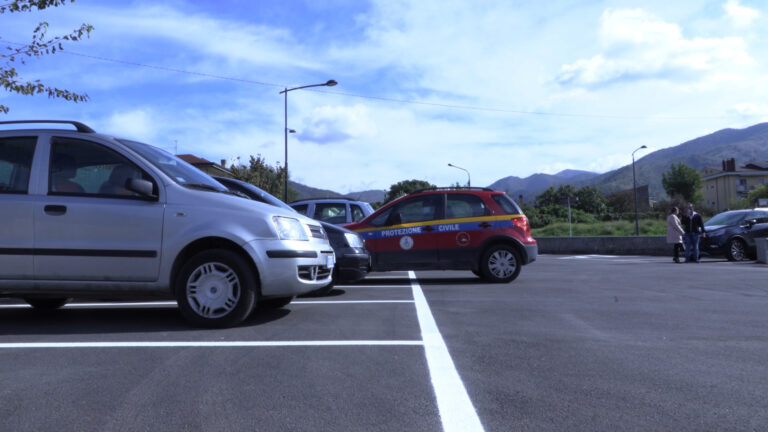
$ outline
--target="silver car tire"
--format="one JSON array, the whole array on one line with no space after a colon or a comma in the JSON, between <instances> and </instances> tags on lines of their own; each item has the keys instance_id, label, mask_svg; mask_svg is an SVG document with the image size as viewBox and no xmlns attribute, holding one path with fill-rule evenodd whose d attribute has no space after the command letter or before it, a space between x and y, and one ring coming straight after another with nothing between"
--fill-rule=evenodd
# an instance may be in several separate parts
<instances>
[{"instance_id":1,"label":"silver car tire","mask_svg":"<svg viewBox=\"0 0 768 432\"><path fill-rule=\"evenodd\" d=\"M522 262L518 251L514 247L505 245L495 245L486 250L481 259L480 268L483 278L487 281L494 283L507 283L513 281L520 273Z\"/></svg>"},{"instance_id":2,"label":"silver car tire","mask_svg":"<svg viewBox=\"0 0 768 432\"><path fill-rule=\"evenodd\" d=\"M198 326L218 328L235 326L243 321L254 309L257 293L257 279L249 263L235 252L223 249L202 251L194 256L182 267L176 282L176 298L182 315L191 323Z\"/></svg>"}]
</instances>

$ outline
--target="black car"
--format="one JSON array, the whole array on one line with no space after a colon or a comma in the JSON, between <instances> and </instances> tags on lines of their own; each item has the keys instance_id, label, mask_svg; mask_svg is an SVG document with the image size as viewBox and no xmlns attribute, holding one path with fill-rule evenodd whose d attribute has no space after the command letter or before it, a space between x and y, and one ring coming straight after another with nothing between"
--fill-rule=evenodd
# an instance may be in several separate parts
<instances>
[{"instance_id":1,"label":"black car","mask_svg":"<svg viewBox=\"0 0 768 432\"><path fill-rule=\"evenodd\" d=\"M336 282L343 283L353 283L362 279L367 275L370 269L370 262L369 253L361 236L357 233L339 226L319 221L325 231L336 256L336 262L333 272L332 283L311 293L315 295L323 295L328 293ZM293 211L294 209L275 197L254 185L235 179L223 177L213 177L219 182L225 186L231 191L241 194L248 198Z\"/></svg>"},{"instance_id":2,"label":"black car","mask_svg":"<svg viewBox=\"0 0 768 432\"><path fill-rule=\"evenodd\" d=\"M756 247L755 238L768 237L768 209L764 208L727 211L714 216L705 223L707 236L702 239L700 246L702 252L711 255L724 256L731 261L738 261L747 258L756 259Z\"/></svg>"}]
</instances>

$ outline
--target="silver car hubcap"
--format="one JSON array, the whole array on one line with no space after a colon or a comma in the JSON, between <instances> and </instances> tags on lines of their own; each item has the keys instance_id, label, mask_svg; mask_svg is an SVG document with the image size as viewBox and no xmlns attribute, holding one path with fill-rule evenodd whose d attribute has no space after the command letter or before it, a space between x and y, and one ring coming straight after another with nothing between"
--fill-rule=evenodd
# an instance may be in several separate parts
<instances>
[{"instance_id":1,"label":"silver car hubcap","mask_svg":"<svg viewBox=\"0 0 768 432\"><path fill-rule=\"evenodd\" d=\"M236 273L229 267L221 263L207 263L198 267L190 276L187 282L186 291L188 303L195 313L206 318L217 318L227 315L236 307L240 297L240 284Z\"/></svg>"},{"instance_id":2,"label":"silver car hubcap","mask_svg":"<svg viewBox=\"0 0 768 432\"><path fill-rule=\"evenodd\" d=\"M731 246L731 253L732 257L736 260L742 260L744 256L744 245L740 242L742 241L734 241Z\"/></svg>"},{"instance_id":3,"label":"silver car hubcap","mask_svg":"<svg viewBox=\"0 0 768 432\"><path fill-rule=\"evenodd\" d=\"M516 261L514 256L511 252L504 250L497 250L489 258L488 266L490 271L495 277L503 279L512 276L516 269Z\"/></svg>"}]
</instances>

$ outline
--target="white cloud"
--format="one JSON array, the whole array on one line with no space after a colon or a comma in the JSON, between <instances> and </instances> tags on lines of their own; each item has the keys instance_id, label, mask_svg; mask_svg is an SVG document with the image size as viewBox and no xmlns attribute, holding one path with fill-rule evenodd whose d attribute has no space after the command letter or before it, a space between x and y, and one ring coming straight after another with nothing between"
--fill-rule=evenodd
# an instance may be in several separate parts
<instances>
[{"instance_id":1,"label":"white cloud","mask_svg":"<svg viewBox=\"0 0 768 432\"><path fill-rule=\"evenodd\" d=\"M608 155L604 155L591 162L586 170L594 172L603 173L626 165L631 164L631 154L610 154ZM638 152L636 155L636 160L645 155Z\"/></svg>"},{"instance_id":2,"label":"white cloud","mask_svg":"<svg viewBox=\"0 0 768 432\"><path fill-rule=\"evenodd\" d=\"M732 106L729 110L729 112L736 115L755 122L764 122L768 121L768 104L745 103L741 103Z\"/></svg>"},{"instance_id":3,"label":"white cloud","mask_svg":"<svg viewBox=\"0 0 768 432\"><path fill-rule=\"evenodd\" d=\"M761 17L761 14L759 10L751 8L741 5L739 0L728 0L723 6L723 8L726 12L727 16L734 25L734 26L743 28L751 26L753 22Z\"/></svg>"},{"instance_id":4,"label":"white cloud","mask_svg":"<svg viewBox=\"0 0 768 432\"><path fill-rule=\"evenodd\" d=\"M147 109L138 109L130 111L115 112L107 119L102 129L112 134L118 136L151 142L155 140L160 126L156 122L156 118L153 112Z\"/></svg>"},{"instance_id":5,"label":"white cloud","mask_svg":"<svg viewBox=\"0 0 768 432\"><path fill-rule=\"evenodd\" d=\"M367 139L377 134L376 124L368 108L360 103L352 106L322 106L314 109L309 119L307 119L302 130L297 131L297 138L322 143L342 142L351 139Z\"/></svg>"},{"instance_id":6,"label":"white cloud","mask_svg":"<svg viewBox=\"0 0 768 432\"><path fill-rule=\"evenodd\" d=\"M747 50L746 42L740 37L706 38L685 38L678 25L666 22L641 9L608 9L602 14L599 37L604 53L563 66L555 81L565 86L599 86L619 82L629 82L651 79L687 82L705 79L715 75L722 77L724 71L736 71L754 62Z\"/></svg>"}]
</instances>

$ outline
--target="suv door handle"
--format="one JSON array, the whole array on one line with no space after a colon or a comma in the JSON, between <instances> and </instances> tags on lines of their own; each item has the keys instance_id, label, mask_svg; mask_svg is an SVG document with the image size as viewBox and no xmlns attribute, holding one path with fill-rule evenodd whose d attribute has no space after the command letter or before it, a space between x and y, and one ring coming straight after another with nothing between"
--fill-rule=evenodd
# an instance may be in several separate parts
<instances>
[{"instance_id":1,"label":"suv door handle","mask_svg":"<svg viewBox=\"0 0 768 432\"><path fill-rule=\"evenodd\" d=\"M428 225L424 226L423 230L429 233L435 230L436 229L431 226Z\"/></svg>"},{"instance_id":2,"label":"suv door handle","mask_svg":"<svg viewBox=\"0 0 768 432\"><path fill-rule=\"evenodd\" d=\"M484 221L485 222L480 223L479 226L479 227L484 228L488 228L492 227L492 224L489 223Z\"/></svg>"},{"instance_id":3,"label":"suv door handle","mask_svg":"<svg viewBox=\"0 0 768 432\"><path fill-rule=\"evenodd\" d=\"M46 205L44 208L45 213L49 215L57 216L66 214L67 208L68 207L61 205Z\"/></svg>"}]
</instances>

